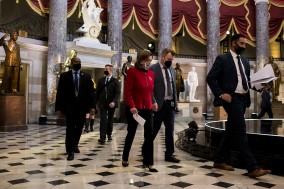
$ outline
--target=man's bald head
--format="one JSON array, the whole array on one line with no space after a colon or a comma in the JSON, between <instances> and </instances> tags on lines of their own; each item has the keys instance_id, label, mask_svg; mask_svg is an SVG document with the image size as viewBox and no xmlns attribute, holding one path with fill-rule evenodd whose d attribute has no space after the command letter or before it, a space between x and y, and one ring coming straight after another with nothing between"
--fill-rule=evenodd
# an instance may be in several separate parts
<instances>
[{"instance_id":1,"label":"man's bald head","mask_svg":"<svg viewBox=\"0 0 284 189\"><path fill-rule=\"evenodd\" d=\"M81 69L81 62L80 58L76 57L73 57L71 60L71 65L73 70L77 71Z\"/></svg>"}]
</instances>

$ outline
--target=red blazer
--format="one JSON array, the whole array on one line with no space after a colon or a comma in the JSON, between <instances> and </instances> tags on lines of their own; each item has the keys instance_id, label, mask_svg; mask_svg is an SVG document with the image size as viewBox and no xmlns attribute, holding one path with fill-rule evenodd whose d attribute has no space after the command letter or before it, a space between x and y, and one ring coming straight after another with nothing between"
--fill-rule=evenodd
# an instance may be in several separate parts
<instances>
[{"instance_id":1,"label":"red blazer","mask_svg":"<svg viewBox=\"0 0 284 189\"><path fill-rule=\"evenodd\" d=\"M131 108L135 107L136 109L140 109L151 110L152 108L152 95L154 87L154 76L155 78L154 72L150 70L147 72L145 72L134 67L132 67L127 71L127 75L124 90L125 88L125 97L126 105L130 107Z\"/></svg>"}]
</instances>

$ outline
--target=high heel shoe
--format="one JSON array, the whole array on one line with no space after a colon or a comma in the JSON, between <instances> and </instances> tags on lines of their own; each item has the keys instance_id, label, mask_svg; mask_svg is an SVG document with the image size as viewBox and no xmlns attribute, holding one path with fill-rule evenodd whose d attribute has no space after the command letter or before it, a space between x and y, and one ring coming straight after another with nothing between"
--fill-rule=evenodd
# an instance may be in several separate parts
<instances>
[{"instance_id":1,"label":"high heel shoe","mask_svg":"<svg viewBox=\"0 0 284 189\"><path fill-rule=\"evenodd\" d=\"M129 164L129 162L127 161L122 161L122 165L123 167L127 167Z\"/></svg>"},{"instance_id":2,"label":"high heel shoe","mask_svg":"<svg viewBox=\"0 0 284 189\"><path fill-rule=\"evenodd\" d=\"M153 167L155 166L151 165L146 165L145 164L146 168L148 168L150 172L158 172L158 170Z\"/></svg>"}]
</instances>

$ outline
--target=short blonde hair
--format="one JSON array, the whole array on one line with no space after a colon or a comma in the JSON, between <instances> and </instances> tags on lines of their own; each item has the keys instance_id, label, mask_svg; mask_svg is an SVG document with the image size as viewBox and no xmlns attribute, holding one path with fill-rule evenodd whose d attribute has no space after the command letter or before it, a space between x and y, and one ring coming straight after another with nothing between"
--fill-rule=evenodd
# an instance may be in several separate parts
<instances>
[{"instance_id":1,"label":"short blonde hair","mask_svg":"<svg viewBox=\"0 0 284 189\"><path fill-rule=\"evenodd\" d=\"M166 49L163 49L162 53L162 57L166 56L168 53L171 53L172 56L176 55L175 51L173 49L169 48L164 48Z\"/></svg>"}]
</instances>

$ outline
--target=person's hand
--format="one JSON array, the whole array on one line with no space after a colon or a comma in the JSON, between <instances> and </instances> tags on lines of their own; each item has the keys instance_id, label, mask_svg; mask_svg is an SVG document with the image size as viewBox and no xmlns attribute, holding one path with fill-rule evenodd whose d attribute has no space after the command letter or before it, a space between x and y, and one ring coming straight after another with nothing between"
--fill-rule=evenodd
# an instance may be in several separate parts
<instances>
[{"instance_id":1,"label":"person's hand","mask_svg":"<svg viewBox=\"0 0 284 189\"><path fill-rule=\"evenodd\" d=\"M11 34L7 33L2 37L4 38L6 38Z\"/></svg>"},{"instance_id":2,"label":"person's hand","mask_svg":"<svg viewBox=\"0 0 284 189\"><path fill-rule=\"evenodd\" d=\"M229 104L231 102L232 98L230 94L224 93L221 98L222 99L228 102Z\"/></svg>"},{"instance_id":3,"label":"person's hand","mask_svg":"<svg viewBox=\"0 0 284 189\"><path fill-rule=\"evenodd\" d=\"M138 114L138 110L134 107L130 109L130 112L135 115L137 116Z\"/></svg>"},{"instance_id":4,"label":"person's hand","mask_svg":"<svg viewBox=\"0 0 284 189\"><path fill-rule=\"evenodd\" d=\"M115 107L115 103L113 102L112 101L109 105L110 108L114 108Z\"/></svg>"},{"instance_id":5,"label":"person's hand","mask_svg":"<svg viewBox=\"0 0 284 189\"><path fill-rule=\"evenodd\" d=\"M61 118L62 115L61 111L56 111L57 118Z\"/></svg>"},{"instance_id":6,"label":"person's hand","mask_svg":"<svg viewBox=\"0 0 284 189\"><path fill-rule=\"evenodd\" d=\"M177 106L175 109L175 112L179 112L179 108Z\"/></svg>"},{"instance_id":7,"label":"person's hand","mask_svg":"<svg viewBox=\"0 0 284 189\"><path fill-rule=\"evenodd\" d=\"M153 105L153 111L158 111L158 104L157 103L153 103L152 107Z\"/></svg>"}]
</instances>

